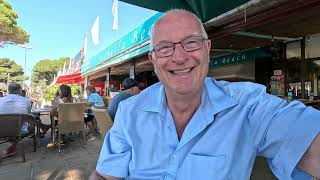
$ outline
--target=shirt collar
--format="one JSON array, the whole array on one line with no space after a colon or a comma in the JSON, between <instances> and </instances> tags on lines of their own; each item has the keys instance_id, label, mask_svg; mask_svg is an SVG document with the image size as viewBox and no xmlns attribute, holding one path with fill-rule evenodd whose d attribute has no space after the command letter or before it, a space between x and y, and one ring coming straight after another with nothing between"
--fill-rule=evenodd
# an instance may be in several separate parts
<instances>
[{"instance_id":1,"label":"shirt collar","mask_svg":"<svg viewBox=\"0 0 320 180\"><path fill-rule=\"evenodd\" d=\"M164 88L162 84L160 82L153 85L141 92L140 92L139 96L143 98L144 99L140 99L145 102L144 103L140 103L140 108L145 111L158 112L164 112L166 107L166 102Z\"/></svg>"},{"instance_id":2,"label":"shirt collar","mask_svg":"<svg viewBox=\"0 0 320 180\"><path fill-rule=\"evenodd\" d=\"M205 86L203 91L203 95L206 93L212 108L212 113L214 114L218 113L235 105L239 103L227 92L225 87L217 82L215 79L208 77L205 80Z\"/></svg>"},{"instance_id":3,"label":"shirt collar","mask_svg":"<svg viewBox=\"0 0 320 180\"><path fill-rule=\"evenodd\" d=\"M205 80L204 87L202 93L202 97L201 104L205 102L210 103L209 106L204 106L206 107L210 107L210 109L206 109L205 112L210 114L210 116L220 112L237 104L237 101L230 96L221 85L218 84L216 80L208 76ZM141 103L141 109L146 111L157 112L165 112L167 107L166 104L165 93L163 85L160 82L155 84L141 93L143 100L146 103ZM208 93L211 92L213 93Z\"/></svg>"}]
</instances>

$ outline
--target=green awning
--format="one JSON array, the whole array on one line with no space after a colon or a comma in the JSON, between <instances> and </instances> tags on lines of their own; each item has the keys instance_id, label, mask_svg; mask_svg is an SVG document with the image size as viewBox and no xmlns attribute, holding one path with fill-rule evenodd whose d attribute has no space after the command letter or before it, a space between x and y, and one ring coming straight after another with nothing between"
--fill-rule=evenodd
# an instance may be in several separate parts
<instances>
[{"instance_id":1,"label":"green awning","mask_svg":"<svg viewBox=\"0 0 320 180\"><path fill-rule=\"evenodd\" d=\"M175 8L190 10L191 11L198 15L198 17L203 21L201 22L206 22L211 19L231 10L251 0L160 0L156 1L148 0L119 0L130 4L131 4L161 12L162 12Z\"/></svg>"},{"instance_id":2,"label":"green awning","mask_svg":"<svg viewBox=\"0 0 320 180\"><path fill-rule=\"evenodd\" d=\"M122 54L113 58L109 59L109 60L104 62L95 67L90 69L87 71L82 73L82 76L86 76L94 73L98 71L107 67L111 67L117 64L120 64L125 62L131 59L132 58L139 56L148 52L149 52L150 45L149 44L135 50L125 54Z\"/></svg>"},{"instance_id":3,"label":"green awning","mask_svg":"<svg viewBox=\"0 0 320 180\"><path fill-rule=\"evenodd\" d=\"M212 69L228 65L242 64L243 63L254 61L260 59L270 58L273 56L272 55L267 49L263 48L254 48L256 49L252 49L241 51L242 52L233 53L226 55L214 57L210 58L209 68Z\"/></svg>"}]
</instances>

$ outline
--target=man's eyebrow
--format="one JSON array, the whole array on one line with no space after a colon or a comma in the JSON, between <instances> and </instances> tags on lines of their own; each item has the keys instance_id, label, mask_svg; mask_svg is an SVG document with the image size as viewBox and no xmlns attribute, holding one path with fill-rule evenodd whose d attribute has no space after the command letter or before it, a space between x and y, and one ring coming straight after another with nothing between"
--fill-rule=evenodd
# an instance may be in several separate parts
<instances>
[{"instance_id":1,"label":"man's eyebrow","mask_svg":"<svg viewBox=\"0 0 320 180\"><path fill-rule=\"evenodd\" d=\"M162 41L158 41L158 42L154 44L156 45L165 44L169 44L174 43L166 40L160 40Z\"/></svg>"},{"instance_id":2,"label":"man's eyebrow","mask_svg":"<svg viewBox=\"0 0 320 180\"><path fill-rule=\"evenodd\" d=\"M186 39L192 37L196 37L194 36L198 37L203 35L199 32L194 32L189 35L185 37L180 41L182 41ZM162 40L157 42L156 41L155 46L162 44L166 44L167 43L168 44L175 43L167 40Z\"/></svg>"}]
</instances>

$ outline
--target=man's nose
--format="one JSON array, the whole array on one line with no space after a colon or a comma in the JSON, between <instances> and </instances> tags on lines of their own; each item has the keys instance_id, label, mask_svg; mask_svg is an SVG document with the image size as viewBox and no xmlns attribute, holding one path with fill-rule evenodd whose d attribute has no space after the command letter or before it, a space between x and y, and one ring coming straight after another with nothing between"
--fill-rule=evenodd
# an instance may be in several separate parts
<instances>
[{"instance_id":1,"label":"man's nose","mask_svg":"<svg viewBox=\"0 0 320 180\"><path fill-rule=\"evenodd\" d=\"M174 61L179 64L179 63L183 63L186 59L187 52L184 50L181 44L182 43L177 43L179 44L175 44L175 48L172 56L173 60Z\"/></svg>"}]
</instances>

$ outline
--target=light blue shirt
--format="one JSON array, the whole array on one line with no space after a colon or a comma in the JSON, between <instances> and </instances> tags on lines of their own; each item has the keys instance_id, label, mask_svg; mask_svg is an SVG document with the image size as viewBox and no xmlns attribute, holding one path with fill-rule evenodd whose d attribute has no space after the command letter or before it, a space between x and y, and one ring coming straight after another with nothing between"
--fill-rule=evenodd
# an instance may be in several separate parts
<instances>
[{"instance_id":1,"label":"light blue shirt","mask_svg":"<svg viewBox=\"0 0 320 180\"><path fill-rule=\"evenodd\" d=\"M178 139L174 122L166 103L163 85L158 83L146 89L138 95L121 102L116 113L115 123L105 138L96 169L101 174L140 180L146 179L187 180L201 179L202 180L249 179L255 158L258 155L266 157L273 172L280 179L293 179L307 177L295 168L300 159L320 130L320 112L297 101L290 103L269 94L265 93L265 87L254 83L232 83L206 78L202 93L200 106L194 114L184 131L180 141Z\"/></svg>"},{"instance_id":2,"label":"light blue shirt","mask_svg":"<svg viewBox=\"0 0 320 180\"><path fill-rule=\"evenodd\" d=\"M89 102L91 106L96 105L104 105L104 102L101 96L97 93L91 93L88 97L87 101Z\"/></svg>"}]
</instances>

